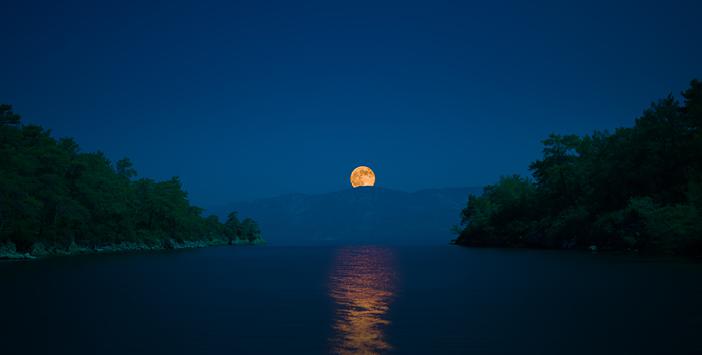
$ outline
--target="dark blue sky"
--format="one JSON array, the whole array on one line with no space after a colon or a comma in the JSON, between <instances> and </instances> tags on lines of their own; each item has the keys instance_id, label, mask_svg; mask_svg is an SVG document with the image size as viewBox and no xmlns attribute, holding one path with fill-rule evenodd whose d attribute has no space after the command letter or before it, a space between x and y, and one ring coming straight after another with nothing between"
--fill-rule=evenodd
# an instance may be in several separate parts
<instances>
[{"instance_id":1,"label":"dark blue sky","mask_svg":"<svg viewBox=\"0 0 702 355\"><path fill-rule=\"evenodd\" d=\"M358 164L370 165L376 172L379 186L408 190L435 187L484 185L507 173L526 173L528 163L540 156L540 141L549 133L580 133L629 125L652 100L683 90L693 77L702 77L702 44L699 21L702 10L701 1L556 2L409 2L353 1L221 2L52 2L16 1L0 5L1 64L0 101L13 104L26 121L50 127L57 136L74 136L85 151L103 150L112 159L130 156L141 176L160 178L180 175L194 203L207 207L238 200L295 192L316 193L348 188L348 173Z\"/></svg>"}]
</instances>

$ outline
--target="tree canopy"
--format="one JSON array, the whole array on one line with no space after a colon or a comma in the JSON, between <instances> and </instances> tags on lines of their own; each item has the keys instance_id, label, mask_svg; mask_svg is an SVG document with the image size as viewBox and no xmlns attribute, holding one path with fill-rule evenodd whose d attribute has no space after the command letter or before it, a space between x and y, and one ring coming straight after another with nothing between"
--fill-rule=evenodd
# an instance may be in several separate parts
<instances>
[{"instance_id":1,"label":"tree canopy","mask_svg":"<svg viewBox=\"0 0 702 355\"><path fill-rule=\"evenodd\" d=\"M462 214L462 229L455 243L467 245L515 246L561 248L596 246L603 249L649 251L701 255L702 251L702 82L693 79L689 88L682 93L683 103L671 95L652 104L631 128L620 128L612 132L595 132L589 135L550 135L544 142L543 157L530 165L531 178L515 176L504 177L494 185L485 187L482 196L471 196Z\"/></svg>"},{"instance_id":2,"label":"tree canopy","mask_svg":"<svg viewBox=\"0 0 702 355\"><path fill-rule=\"evenodd\" d=\"M39 243L68 247L71 243L90 248L123 242L142 243L158 247L188 241L203 241L218 243L252 242L260 239L260 232L255 222L248 219L241 225L228 222L222 225L216 216L202 217L202 209L191 205L179 179L175 177L162 181L136 177L137 173L129 159L125 158L113 163L101 152L81 152L77 143L70 138L54 139L48 130L36 125L22 125L18 114L13 113L11 105L0 105L0 244L13 243L19 252L30 252Z\"/></svg>"}]
</instances>

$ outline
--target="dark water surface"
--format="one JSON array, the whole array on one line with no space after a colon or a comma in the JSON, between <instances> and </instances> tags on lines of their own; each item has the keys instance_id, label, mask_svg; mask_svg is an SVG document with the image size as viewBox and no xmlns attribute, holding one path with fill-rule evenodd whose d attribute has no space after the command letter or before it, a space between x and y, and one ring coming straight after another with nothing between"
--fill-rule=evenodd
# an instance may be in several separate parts
<instances>
[{"instance_id":1,"label":"dark water surface","mask_svg":"<svg viewBox=\"0 0 702 355\"><path fill-rule=\"evenodd\" d=\"M691 261L552 251L477 249L447 246L427 247L222 247L158 253L69 257L27 262L0 262L0 353L141 354L152 353L225 354L410 353L423 354L454 353L477 354L702 354L702 264Z\"/></svg>"}]
</instances>

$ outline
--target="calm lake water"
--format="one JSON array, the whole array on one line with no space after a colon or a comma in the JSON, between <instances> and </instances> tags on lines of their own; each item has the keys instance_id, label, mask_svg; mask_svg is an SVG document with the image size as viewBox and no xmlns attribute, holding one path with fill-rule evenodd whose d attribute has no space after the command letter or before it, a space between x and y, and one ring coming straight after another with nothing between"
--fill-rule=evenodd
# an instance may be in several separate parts
<instances>
[{"instance_id":1,"label":"calm lake water","mask_svg":"<svg viewBox=\"0 0 702 355\"><path fill-rule=\"evenodd\" d=\"M155 353L222 354L413 353L420 354L457 353L472 354L702 354L702 263L691 261L557 251L471 249L451 246L413 247L356 246L342 247L256 247L223 247L156 253L67 257L28 262L0 262L0 347L2 353L139 354Z\"/></svg>"}]
</instances>

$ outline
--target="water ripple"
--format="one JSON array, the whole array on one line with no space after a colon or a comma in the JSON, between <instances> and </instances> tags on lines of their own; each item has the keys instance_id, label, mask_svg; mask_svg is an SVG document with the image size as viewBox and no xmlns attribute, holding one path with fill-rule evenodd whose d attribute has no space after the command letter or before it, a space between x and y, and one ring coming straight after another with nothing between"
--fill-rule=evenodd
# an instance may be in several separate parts
<instances>
[{"instance_id":1,"label":"water ripple","mask_svg":"<svg viewBox=\"0 0 702 355\"><path fill-rule=\"evenodd\" d=\"M335 334L331 341L333 352L340 354L377 354L393 348L385 338L384 330L390 324L387 315L394 292L396 277L393 266L393 255L390 249L378 247L350 247L341 249L337 253L333 269L330 279L330 296L335 302L337 306L334 324L334 330Z\"/></svg>"}]
</instances>

